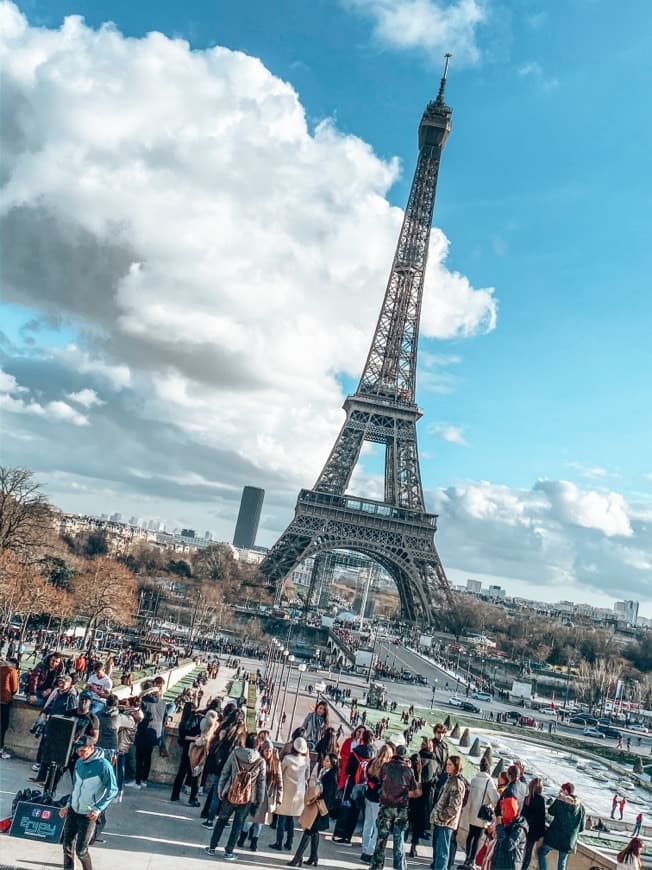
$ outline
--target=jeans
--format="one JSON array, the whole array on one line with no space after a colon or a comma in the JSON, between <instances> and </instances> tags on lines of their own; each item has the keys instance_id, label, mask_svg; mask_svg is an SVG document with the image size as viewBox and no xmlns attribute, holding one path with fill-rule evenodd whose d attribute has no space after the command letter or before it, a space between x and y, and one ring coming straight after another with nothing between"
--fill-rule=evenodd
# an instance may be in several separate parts
<instances>
[{"instance_id":1,"label":"jeans","mask_svg":"<svg viewBox=\"0 0 652 870\"><path fill-rule=\"evenodd\" d=\"M234 815L231 831L225 849L226 854L232 853L242 830L244 822L249 811L250 805L248 804L238 806L231 804L228 800L224 800L221 804L219 813L211 836L210 847L214 849L218 844L222 833L230 816Z\"/></svg>"},{"instance_id":2,"label":"jeans","mask_svg":"<svg viewBox=\"0 0 652 870\"><path fill-rule=\"evenodd\" d=\"M119 791L123 791L124 784L125 780L125 776L126 758L125 754L120 753L117 757L116 768L116 780Z\"/></svg>"},{"instance_id":3,"label":"jeans","mask_svg":"<svg viewBox=\"0 0 652 870\"><path fill-rule=\"evenodd\" d=\"M483 831L482 827L474 825L469 825L469 828L466 843L466 863L471 866L473 866L475 858Z\"/></svg>"},{"instance_id":4,"label":"jeans","mask_svg":"<svg viewBox=\"0 0 652 870\"><path fill-rule=\"evenodd\" d=\"M552 848L544 843L539 849L538 854L538 862L540 870L547 870L547 856L552 849ZM557 870L566 870L566 866L569 854L569 852L564 852L560 851L558 854Z\"/></svg>"},{"instance_id":5,"label":"jeans","mask_svg":"<svg viewBox=\"0 0 652 870\"><path fill-rule=\"evenodd\" d=\"M379 802L373 802L365 799L365 814L362 835L362 853L366 855L372 855L375 849L377 837L377 822L380 806Z\"/></svg>"},{"instance_id":6,"label":"jeans","mask_svg":"<svg viewBox=\"0 0 652 870\"><path fill-rule=\"evenodd\" d=\"M75 851L83 870L92 870L92 864L88 849L96 827L96 822L90 820L88 816L79 814L69 808L66 816L62 838L62 842L64 857L64 870L74 870L75 864Z\"/></svg>"},{"instance_id":7,"label":"jeans","mask_svg":"<svg viewBox=\"0 0 652 870\"><path fill-rule=\"evenodd\" d=\"M435 825L433 829L433 870L448 870L449 864L449 858L453 829Z\"/></svg>"},{"instance_id":8,"label":"jeans","mask_svg":"<svg viewBox=\"0 0 652 870\"><path fill-rule=\"evenodd\" d=\"M408 814L407 807L385 807L381 806L378 814L377 833L377 840L370 866L370 870L382 870L384 864L386 843L391 833L393 838L393 864L394 870L406 870L407 866L404 851L404 837L408 822Z\"/></svg>"},{"instance_id":9,"label":"jeans","mask_svg":"<svg viewBox=\"0 0 652 870\"><path fill-rule=\"evenodd\" d=\"M290 849L293 843L294 831L294 817L287 815L277 815L276 844L281 845L283 840L283 832L286 831L286 843Z\"/></svg>"}]
</instances>

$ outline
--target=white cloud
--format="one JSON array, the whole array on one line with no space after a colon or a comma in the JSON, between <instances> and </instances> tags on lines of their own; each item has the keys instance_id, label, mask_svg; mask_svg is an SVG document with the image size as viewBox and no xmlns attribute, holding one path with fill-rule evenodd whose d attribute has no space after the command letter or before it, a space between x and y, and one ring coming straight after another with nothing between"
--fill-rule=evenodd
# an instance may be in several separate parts
<instances>
[{"instance_id":1,"label":"white cloud","mask_svg":"<svg viewBox=\"0 0 652 870\"><path fill-rule=\"evenodd\" d=\"M431 435L437 439L442 440L462 446L468 446L464 433L463 427L450 424L436 424L431 426L428 430Z\"/></svg>"},{"instance_id":2,"label":"white cloud","mask_svg":"<svg viewBox=\"0 0 652 870\"><path fill-rule=\"evenodd\" d=\"M7 373L0 369L0 393L9 393L26 392L25 388L20 386L13 375Z\"/></svg>"},{"instance_id":3,"label":"white cloud","mask_svg":"<svg viewBox=\"0 0 652 870\"><path fill-rule=\"evenodd\" d=\"M539 481L529 490L497 485L487 482L469 482L431 493L432 507L440 516L437 544L446 568L518 580L531 584L530 598L573 597L590 601L591 590L652 603L649 586L650 569L652 565L652 505L629 504L620 493L581 489L566 481Z\"/></svg>"},{"instance_id":4,"label":"white cloud","mask_svg":"<svg viewBox=\"0 0 652 870\"><path fill-rule=\"evenodd\" d=\"M100 406L106 404L104 401L99 398L94 389L86 388L76 392L67 394L66 398L73 402L81 405L86 408L90 408L94 406Z\"/></svg>"},{"instance_id":5,"label":"white cloud","mask_svg":"<svg viewBox=\"0 0 652 870\"><path fill-rule=\"evenodd\" d=\"M556 77L547 75L544 71L540 63L536 61L530 61L521 65L517 70L519 76L523 78L531 78L544 92L549 93L557 89L559 85L559 81Z\"/></svg>"},{"instance_id":6,"label":"white cloud","mask_svg":"<svg viewBox=\"0 0 652 870\"><path fill-rule=\"evenodd\" d=\"M600 466L588 466L578 462L567 462L567 467L577 471L581 477L589 480L612 479L618 479L622 476L617 472L608 470Z\"/></svg>"},{"instance_id":7,"label":"white cloud","mask_svg":"<svg viewBox=\"0 0 652 870\"><path fill-rule=\"evenodd\" d=\"M487 4L481 0L343 0L344 5L371 19L374 25L374 35L382 43L396 49L407 50L420 49L428 54L429 58L438 62L445 52L453 52L456 64L475 64L481 56L476 42L477 28L487 20Z\"/></svg>"},{"instance_id":8,"label":"white cloud","mask_svg":"<svg viewBox=\"0 0 652 870\"><path fill-rule=\"evenodd\" d=\"M362 139L341 133L330 119L310 129L296 92L255 58L220 47L191 52L187 43L154 32L141 39L126 39L111 25L94 31L73 15L57 31L31 27L13 4L0 3L0 54L4 71L4 99L11 122L3 132L6 181L0 200L12 263L4 264L6 297L79 325L84 340L47 352L73 376L86 375L91 388L106 387L149 427L161 424L179 427L191 447L235 452L259 469L303 484L317 474L342 420L340 374L357 378L363 365L403 215L386 200L400 170L397 160L382 161ZM475 290L464 276L445 269L449 240L438 230L433 231L421 334L441 338L465 337L494 329L497 305L491 289ZM462 24L448 23L450 32L463 32ZM48 263L48 272L34 272L40 262ZM87 467L103 460L87 454ZM80 393L78 381L67 393Z\"/></svg>"},{"instance_id":9,"label":"white cloud","mask_svg":"<svg viewBox=\"0 0 652 870\"><path fill-rule=\"evenodd\" d=\"M88 426L89 420L63 401L53 401L45 404L41 404L32 399L17 398L3 393L0 397L0 409L8 413L33 415L55 421L67 422L77 426Z\"/></svg>"}]
</instances>

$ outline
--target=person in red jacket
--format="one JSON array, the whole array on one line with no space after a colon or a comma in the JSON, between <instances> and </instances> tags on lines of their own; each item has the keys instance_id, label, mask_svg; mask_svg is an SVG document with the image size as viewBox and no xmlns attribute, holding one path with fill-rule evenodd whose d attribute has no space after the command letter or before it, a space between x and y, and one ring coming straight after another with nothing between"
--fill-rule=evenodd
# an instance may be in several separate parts
<instances>
[{"instance_id":1,"label":"person in red jacket","mask_svg":"<svg viewBox=\"0 0 652 870\"><path fill-rule=\"evenodd\" d=\"M19 680L18 663L16 658L0 661L0 758L7 759L11 757L4 747L5 736L9 726L10 712L14 696L17 692L19 687Z\"/></svg>"},{"instance_id":2,"label":"person in red jacket","mask_svg":"<svg viewBox=\"0 0 652 870\"><path fill-rule=\"evenodd\" d=\"M352 732L351 736L345 739L340 749L340 761L338 777L338 789L344 789L347 778L347 768L349 759L352 751L360 742L365 729L365 725L360 725Z\"/></svg>"}]
</instances>

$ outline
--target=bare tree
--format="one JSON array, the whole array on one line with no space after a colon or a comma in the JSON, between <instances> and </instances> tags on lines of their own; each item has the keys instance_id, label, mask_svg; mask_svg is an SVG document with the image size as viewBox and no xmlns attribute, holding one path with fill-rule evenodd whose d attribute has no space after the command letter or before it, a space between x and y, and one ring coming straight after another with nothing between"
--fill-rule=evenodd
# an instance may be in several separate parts
<instances>
[{"instance_id":1,"label":"bare tree","mask_svg":"<svg viewBox=\"0 0 652 870\"><path fill-rule=\"evenodd\" d=\"M33 472L29 469L0 466L0 552L7 550L22 552L31 550L43 541L51 529L53 516L52 509L38 482L34 478Z\"/></svg>"},{"instance_id":2,"label":"bare tree","mask_svg":"<svg viewBox=\"0 0 652 870\"><path fill-rule=\"evenodd\" d=\"M584 661L579 664L577 690L578 695L586 700L592 710L597 710L604 706L609 691L615 688L618 681L622 675L622 666L617 662L598 659L592 663Z\"/></svg>"},{"instance_id":3,"label":"bare tree","mask_svg":"<svg viewBox=\"0 0 652 870\"><path fill-rule=\"evenodd\" d=\"M115 622L128 625L134 621L137 606L136 583L133 573L124 565L110 558L102 556L87 561L84 570L73 579L72 589L78 611L86 615L88 619L85 641L90 636L92 642L101 621Z\"/></svg>"},{"instance_id":4,"label":"bare tree","mask_svg":"<svg viewBox=\"0 0 652 870\"><path fill-rule=\"evenodd\" d=\"M30 616L50 612L53 606L57 606L60 600L65 594L62 590L58 590L39 574L33 565L26 564L14 553L7 550L0 554L0 606L7 621L15 614L21 618L21 638L24 636Z\"/></svg>"}]
</instances>

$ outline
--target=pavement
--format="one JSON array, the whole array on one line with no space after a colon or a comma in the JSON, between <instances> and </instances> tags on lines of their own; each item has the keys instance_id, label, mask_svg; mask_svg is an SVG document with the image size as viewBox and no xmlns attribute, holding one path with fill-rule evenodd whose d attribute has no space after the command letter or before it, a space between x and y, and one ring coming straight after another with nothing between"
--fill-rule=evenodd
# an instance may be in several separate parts
<instances>
[{"instance_id":1,"label":"pavement","mask_svg":"<svg viewBox=\"0 0 652 870\"><path fill-rule=\"evenodd\" d=\"M207 856L203 850L210 840L210 832L201 826L200 809L188 807L186 794L178 804L169 802L170 787L149 786L147 790L126 789L123 803L111 805L107 813L107 825L102 835L106 842L92 847L91 852L94 870L112 870L136 866L141 870L178 870L181 858L183 870L205 870L210 867L227 867L232 863L223 861L223 849L219 847L216 857ZM0 861L2 866L30 870L48 870L62 865L62 851L60 846L41 843L0 835ZM13 759L0 761L0 817L8 815L13 797L18 789L26 786L31 770L29 763ZM321 836L319 865L327 870L338 870L365 866L359 862L360 837L355 838L353 847L332 843L329 833ZM258 852L237 851L239 865L250 867L284 868L293 854L288 852L278 853L268 847L274 841L274 832L266 828L261 835ZM424 844L419 848L423 858L409 861L410 865L425 869L431 858L431 850ZM66 774L59 794L64 795L69 781ZM391 841L385 864L391 866ZM294 844L298 844L300 832L297 827ZM225 843L229 829L222 835Z\"/></svg>"}]
</instances>

